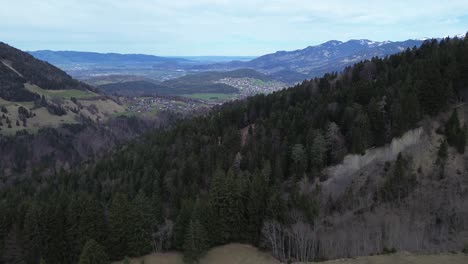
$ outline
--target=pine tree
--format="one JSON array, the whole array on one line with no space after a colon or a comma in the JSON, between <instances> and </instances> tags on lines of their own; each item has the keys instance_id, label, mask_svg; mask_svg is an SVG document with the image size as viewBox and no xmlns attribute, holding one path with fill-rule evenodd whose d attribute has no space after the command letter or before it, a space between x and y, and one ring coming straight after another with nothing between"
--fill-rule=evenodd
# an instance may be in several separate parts
<instances>
[{"instance_id":1,"label":"pine tree","mask_svg":"<svg viewBox=\"0 0 468 264\"><path fill-rule=\"evenodd\" d=\"M93 239L99 243L103 243L105 238L106 228L104 210L97 200L85 194L79 194L71 200L68 209L67 219L69 226L67 233L68 240L72 243L72 248L70 254L74 256L73 259L77 259L81 250L86 242L87 240Z\"/></svg>"},{"instance_id":2,"label":"pine tree","mask_svg":"<svg viewBox=\"0 0 468 264\"><path fill-rule=\"evenodd\" d=\"M463 129L460 125L460 121L459 121L457 109L454 109L451 116L450 117L445 126L445 132L447 139L448 144L451 146L455 147L459 153L464 153L465 151L467 132L466 127L464 124Z\"/></svg>"},{"instance_id":3,"label":"pine tree","mask_svg":"<svg viewBox=\"0 0 468 264\"><path fill-rule=\"evenodd\" d=\"M18 227L15 224L13 227L6 238L4 244L4 252L2 257L0 258L5 262L3 263L14 264L26 264L22 244L22 240L20 236L20 232Z\"/></svg>"},{"instance_id":4,"label":"pine tree","mask_svg":"<svg viewBox=\"0 0 468 264\"><path fill-rule=\"evenodd\" d=\"M183 247L186 231L187 230L189 225L193 207L193 205L191 201L184 201L177 217L174 225L173 246L177 249L182 251Z\"/></svg>"},{"instance_id":5,"label":"pine tree","mask_svg":"<svg viewBox=\"0 0 468 264\"><path fill-rule=\"evenodd\" d=\"M448 157L448 145L446 140L444 139L445 140L441 141L438 151L437 156L436 163L435 161L436 171L437 177L440 179L444 178L445 172L446 161Z\"/></svg>"},{"instance_id":6,"label":"pine tree","mask_svg":"<svg viewBox=\"0 0 468 264\"><path fill-rule=\"evenodd\" d=\"M451 146L456 146L457 144L457 140L460 128L459 118L458 117L458 113L456 109L454 109L450 117L445 126L445 132L447 139L447 143Z\"/></svg>"},{"instance_id":7,"label":"pine tree","mask_svg":"<svg viewBox=\"0 0 468 264\"><path fill-rule=\"evenodd\" d=\"M372 145L372 136L370 132L370 125L368 117L365 113L361 112L355 119L351 132L351 152L360 154L364 154L365 150Z\"/></svg>"},{"instance_id":8,"label":"pine tree","mask_svg":"<svg viewBox=\"0 0 468 264\"><path fill-rule=\"evenodd\" d=\"M311 148L310 159L312 168L318 170L322 169L325 164L325 156L327 149L325 138L321 132L317 131L315 134Z\"/></svg>"},{"instance_id":9,"label":"pine tree","mask_svg":"<svg viewBox=\"0 0 468 264\"><path fill-rule=\"evenodd\" d=\"M104 247L99 244L95 240L91 239L86 242L81 253L78 264L108 264L110 263L109 258L105 251Z\"/></svg>"},{"instance_id":10,"label":"pine tree","mask_svg":"<svg viewBox=\"0 0 468 264\"><path fill-rule=\"evenodd\" d=\"M346 153L346 149L344 137L341 133L339 128L337 124L333 122L329 124L326 135L326 139L328 148L330 152L330 159L332 164L334 164L340 162L345 155Z\"/></svg>"},{"instance_id":11,"label":"pine tree","mask_svg":"<svg viewBox=\"0 0 468 264\"><path fill-rule=\"evenodd\" d=\"M209 247L208 244L207 233L205 229L198 220L191 220L189 224L187 232L185 237L183 249L184 251L184 261L188 263L197 263L199 258L204 254Z\"/></svg>"},{"instance_id":12,"label":"pine tree","mask_svg":"<svg viewBox=\"0 0 468 264\"><path fill-rule=\"evenodd\" d=\"M128 246L130 238L131 238L133 229L132 228L132 207L125 194L118 193L113 197L111 206L110 206L108 219L109 225L109 234L108 238L109 252L113 259L121 259L130 253Z\"/></svg>"},{"instance_id":13,"label":"pine tree","mask_svg":"<svg viewBox=\"0 0 468 264\"><path fill-rule=\"evenodd\" d=\"M303 145L301 144L295 144L292 148L291 153L291 157L293 161L294 165L294 172L296 176L297 179L301 178L303 175L305 171L306 167L306 153Z\"/></svg>"},{"instance_id":14,"label":"pine tree","mask_svg":"<svg viewBox=\"0 0 468 264\"><path fill-rule=\"evenodd\" d=\"M210 216L209 231L210 241L212 241L214 246L234 241L239 240L242 235L241 232L242 228L245 223L244 214L244 207L242 197L242 189L244 186L241 179L236 180L231 170L227 175L218 169L214 176L210 187L209 200Z\"/></svg>"},{"instance_id":15,"label":"pine tree","mask_svg":"<svg viewBox=\"0 0 468 264\"><path fill-rule=\"evenodd\" d=\"M132 211L130 212L132 220L131 219L132 224L130 228L133 229L129 238L128 245L129 251L132 256L138 256L143 255L151 251L151 241L153 226L156 222L156 220L152 212L151 202L150 201L143 192L139 192L135 198L132 203Z\"/></svg>"},{"instance_id":16,"label":"pine tree","mask_svg":"<svg viewBox=\"0 0 468 264\"><path fill-rule=\"evenodd\" d=\"M28 208L26 212L24 223L23 231L25 235L25 243L26 261L29 263L35 263L39 259L43 252L46 236L46 230L44 225L45 217L42 211L44 209L36 202L31 204Z\"/></svg>"},{"instance_id":17,"label":"pine tree","mask_svg":"<svg viewBox=\"0 0 468 264\"><path fill-rule=\"evenodd\" d=\"M268 184L267 179L262 175L257 173L253 175L252 180L249 185L248 199L246 206L246 211L248 218L247 226L244 228L248 233L247 241L257 246L260 241L260 236L261 228L263 224L265 217L267 206L267 200L269 195L268 190Z\"/></svg>"}]
</instances>

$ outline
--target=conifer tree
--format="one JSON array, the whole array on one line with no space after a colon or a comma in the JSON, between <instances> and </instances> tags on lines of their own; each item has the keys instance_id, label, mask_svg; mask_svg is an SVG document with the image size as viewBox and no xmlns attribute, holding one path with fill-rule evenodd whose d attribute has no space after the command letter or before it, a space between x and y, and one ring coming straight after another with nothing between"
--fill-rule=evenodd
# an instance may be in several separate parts
<instances>
[{"instance_id":1,"label":"conifer tree","mask_svg":"<svg viewBox=\"0 0 468 264\"><path fill-rule=\"evenodd\" d=\"M129 238L128 245L128 250L132 256L138 256L143 255L147 253L151 250L151 241L153 226L156 221L155 217L152 213L152 209L150 200L146 196L143 192L139 192L135 198L132 203L132 207L131 216L131 225L129 228L133 229Z\"/></svg>"},{"instance_id":2,"label":"conifer tree","mask_svg":"<svg viewBox=\"0 0 468 264\"><path fill-rule=\"evenodd\" d=\"M81 253L78 264L108 264L110 263L109 258L105 251L104 247L99 244L95 240L91 239L86 242Z\"/></svg>"},{"instance_id":3,"label":"conifer tree","mask_svg":"<svg viewBox=\"0 0 468 264\"><path fill-rule=\"evenodd\" d=\"M185 237L183 249L184 251L184 259L186 263L197 263L200 257L205 253L209 246L208 241L207 233L204 227L199 221L195 219L190 221Z\"/></svg>"},{"instance_id":4,"label":"conifer tree","mask_svg":"<svg viewBox=\"0 0 468 264\"><path fill-rule=\"evenodd\" d=\"M132 236L132 212L131 204L125 194L118 193L113 197L111 206L110 206L108 219L109 225L109 235L108 239L109 251L112 258L118 259L122 259L124 256L129 255L129 250L128 246L130 239Z\"/></svg>"},{"instance_id":5,"label":"conifer tree","mask_svg":"<svg viewBox=\"0 0 468 264\"><path fill-rule=\"evenodd\" d=\"M21 236L20 238L20 231L16 224L13 227L6 238L4 244L4 252L2 257L1 255L1 261L2 259L4 263L13 264L26 264L23 249Z\"/></svg>"},{"instance_id":6,"label":"conifer tree","mask_svg":"<svg viewBox=\"0 0 468 264\"><path fill-rule=\"evenodd\" d=\"M186 231L187 230L189 225L193 207L193 205L191 201L184 201L175 221L174 227L173 244L174 248L181 250L183 249L183 247Z\"/></svg>"},{"instance_id":7,"label":"conifer tree","mask_svg":"<svg viewBox=\"0 0 468 264\"><path fill-rule=\"evenodd\" d=\"M327 146L326 143L325 138L321 132L317 131L315 134L311 148L310 158L311 164L311 165L314 169L319 170L325 165L325 154L327 150Z\"/></svg>"}]
</instances>

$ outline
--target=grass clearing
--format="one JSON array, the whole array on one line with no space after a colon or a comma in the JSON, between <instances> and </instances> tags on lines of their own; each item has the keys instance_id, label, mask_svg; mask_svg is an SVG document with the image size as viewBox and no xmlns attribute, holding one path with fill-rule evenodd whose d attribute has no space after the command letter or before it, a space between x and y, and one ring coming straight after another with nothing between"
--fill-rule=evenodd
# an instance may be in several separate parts
<instances>
[{"instance_id":1,"label":"grass clearing","mask_svg":"<svg viewBox=\"0 0 468 264\"><path fill-rule=\"evenodd\" d=\"M464 264L468 263L468 254L449 254L427 255L420 255L401 252L403 253L399 253L390 255L383 255L363 257L359 257L351 259L342 259L330 261L322 262L324 264Z\"/></svg>"},{"instance_id":2,"label":"grass clearing","mask_svg":"<svg viewBox=\"0 0 468 264\"><path fill-rule=\"evenodd\" d=\"M73 89L61 90L49 90L43 89L35 85L29 84L25 84L25 88L30 91L38 94L42 96L43 95L47 98L54 98L52 97L60 98L69 99L72 97L79 99L82 99L89 98L99 95L95 93L90 91L86 91Z\"/></svg>"},{"instance_id":3,"label":"grass clearing","mask_svg":"<svg viewBox=\"0 0 468 264\"><path fill-rule=\"evenodd\" d=\"M252 246L243 244L229 244L223 246L217 247L210 250L199 262L199 264L279 264L280 262L275 259L270 255L260 251L256 248ZM131 264L140 264L143 259L145 264L183 264L183 254L176 252L171 252L169 253L155 253L139 258L135 258L131 259ZM120 264L124 262L114 262L114 264Z\"/></svg>"},{"instance_id":4,"label":"grass clearing","mask_svg":"<svg viewBox=\"0 0 468 264\"><path fill-rule=\"evenodd\" d=\"M468 263L468 254L451 254L447 253L441 254L425 255L413 254L405 252L401 252L395 254L360 257L327 261L317 263L330 264L464 264ZM280 262L269 254L261 251L252 246L243 244L230 244L214 248L207 252L205 256L200 259L199 264L279 264ZM167 253L154 253L138 258L132 258L130 264L140 264L142 260L146 264L183 264L183 254L176 252L171 252ZM124 262L113 262L113 264L120 264ZM297 262L296 264L301 264Z\"/></svg>"}]
</instances>

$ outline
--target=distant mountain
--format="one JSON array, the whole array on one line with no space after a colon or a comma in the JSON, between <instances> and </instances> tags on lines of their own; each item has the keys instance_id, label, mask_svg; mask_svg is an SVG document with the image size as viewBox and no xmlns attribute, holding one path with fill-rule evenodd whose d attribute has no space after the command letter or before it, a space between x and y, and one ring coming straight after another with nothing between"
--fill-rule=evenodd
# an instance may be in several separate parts
<instances>
[{"instance_id":1,"label":"distant mountain","mask_svg":"<svg viewBox=\"0 0 468 264\"><path fill-rule=\"evenodd\" d=\"M169 58L150 55L138 54L101 53L93 52L65 51L59 51L42 50L38 51L31 51L30 54L39 59L56 65L77 64L89 64L114 65L143 64L153 64L157 65L162 64L166 65L170 64L187 63L191 61L181 58Z\"/></svg>"},{"instance_id":2,"label":"distant mountain","mask_svg":"<svg viewBox=\"0 0 468 264\"><path fill-rule=\"evenodd\" d=\"M359 40L351 40L344 42L332 40L317 46L310 46L304 49L292 51L279 51L275 53L262 56L247 62L236 61L230 63L205 66L205 68L225 69L248 68L257 70L270 75L276 79L283 81L294 82L301 81L307 78L316 77L320 76L328 72L339 71L346 67L362 60L369 59L376 56L382 57L403 51L409 48L418 47L424 42L421 40L410 40L393 42L391 41L377 42L364 39Z\"/></svg>"},{"instance_id":3,"label":"distant mountain","mask_svg":"<svg viewBox=\"0 0 468 264\"><path fill-rule=\"evenodd\" d=\"M60 69L44 61L39 60L27 53L1 42L0 43L0 97L7 100L14 101L31 101L37 98L38 95L31 92L25 89L24 84L27 83L33 84L47 90L64 90L68 89L87 90L93 89L91 87L72 78Z\"/></svg>"},{"instance_id":4,"label":"distant mountain","mask_svg":"<svg viewBox=\"0 0 468 264\"><path fill-rule=\"evenodd\" d=\"M171 58L180 58L192 61L196 61L202 63L219 63L235 61L249 61L254 59L258 57L256 56L181 56L179 57L168 57Z\"/></svg>"}]
</instances>

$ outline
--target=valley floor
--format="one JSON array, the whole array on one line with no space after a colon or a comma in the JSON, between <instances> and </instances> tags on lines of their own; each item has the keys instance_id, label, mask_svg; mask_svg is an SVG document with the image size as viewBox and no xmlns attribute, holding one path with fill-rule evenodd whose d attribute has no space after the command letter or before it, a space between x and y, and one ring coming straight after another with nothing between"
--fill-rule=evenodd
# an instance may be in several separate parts
<instances>
[{"instance_id":1,"label":"valley floor","mask_svg":"<svg viewBox=\"0 0 468 264\"><path fill-rule=\"evenodd\" d=\"M360 257L349 259L341 259L323 262L319 263L328 264L416 264L464 264L468 263L468 254L454 253L448 253L429 255L420 255L403 252L394 254ZM217 247L211 250L200 260L199 264L279 264L280 262L267 253L260 251L253 246L240 244L230 244L223 246ZM170 253L155 253L139 258L135 258L131 260L131 264L140 264L143 259L145 264L183 264L183 257L181 253L172 252ZM116 262L112 264L119 264L123 262Z\"/></svg>"}]
</instances>

